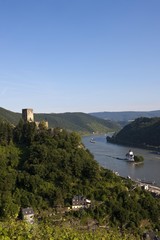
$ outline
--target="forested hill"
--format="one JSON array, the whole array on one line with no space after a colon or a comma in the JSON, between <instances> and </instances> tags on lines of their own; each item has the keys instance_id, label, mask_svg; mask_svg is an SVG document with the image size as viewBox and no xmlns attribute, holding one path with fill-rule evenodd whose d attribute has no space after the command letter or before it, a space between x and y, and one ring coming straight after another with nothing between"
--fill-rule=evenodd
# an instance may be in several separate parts
<instances>
[{"instance_id":1,"label":"forested hill","mask_svg":"<svg viewBox=\"0 0 160 240\"><path fill-rule=\"evenodd\" d=\"M0 118L1 120L5 120L15 125L18 123L21 117L21 114L20 113L16 113L5 109L1 107L0 108Z\"/></svg>"},{"instance_id":2,"label":"forested hill","mask_svg":"<svg viewBox=\"0 0 160 240\"><path fill-rule=\"evenodd\" d=\"M108 141L121 144L130 145L141 147L160 147L160 118L146 118L142 117L144 118L139 118L137 119L133 122L127 125L121 130L111 138L108 138Z\"/></svg>"},{"instance_id":3,"label":"forested hill","mask_svg":"<svg viewBox=\"0 0 160 240\"><path fill-rule=\"evenodd\" d=\"M42 228L50 230L47 234L53 232L56 214L53 210L58 206L65 207L72 206L72 199L74 195L83 195L92 201L91 207L78 211L71 211L61 218L56 219L65 219L64 224L72 224L77 220L80 230L80 224L88 223L92 220L97 222L96 226L106 226L107 231L115 232L118 228L122 234L128 231L132 234L138 234L143 233L146 229L160 231L160 221L159 217L160 209L160 203L159 199L154 198L150 193L138 187L134 186L131 180L123 179L117 176L110 171L99 166L93 158L92 154L83 146L80 136L74 132L69 133L65 130L57 128L53 129L37 128L35 123L24 123L22 121L15 127L3 121L0 121L0 215L0 221L11 219L13 225L13 220L17 218L21 208L26 207L32 207L34 210L38 219L33 229L37 229L39 222L48 223L50 219L52 226L52 232L45 224ZM9 229L12 234L12 238L3 238L8 240L13 238L12 228L8 226L5 231L6 233ZM105 239L120 239L122 238L108 238L102 237ZM17 236L21 228L17 229ZM74 238L62 238L65 239L76 239ZM123 239L133 239L129 237ZM31 238L34 239L43 239L41 238ZM97 237L93 239L102 239ZM94 238L85 238L89 240ZM2 231L4 228L0 226Z\"/></svg>"},{"instance_id":4,"label":"forested hill","mask_svg":"<svg viewBox=\"0 0 160 240\"><path fill-rule=\"evenodd\" d=\"M80 113L71 113L51 114L35 114L35 119L39 121L44 120L42 119L47 119L48 122L50 127L59 127L74 131L83 132L89 133L96 132L102 133L110 131L115 131L115 130L120 128L121 127L117 124L108 120L105 120L97 118L88 114L82 113L78 112Z\"/></svg>"},{"instance_id":5,"label":"forested hill","mask_svg":"<svg viewBox=\"0 0 160 240\"><path fill-rule=\"evenodd\" d=\"M39 121L46 120L49 122L49 127L54 128L54 127L58 127L63 128L70 131L75 131L85 133L99 132L99 133L118 130L119 126L119 125L115 123L108 120L105 120L97 118L88 114L82 113L77 113L69 113L53 114L55 113L47 114L46 113L40 114L34 114L35 121ZM18 124L18 123L22 116L21 113L17 113L9 111L3 108L0 108L0 118L6 120L15 125Z\"/></svg>"}]
</instances>

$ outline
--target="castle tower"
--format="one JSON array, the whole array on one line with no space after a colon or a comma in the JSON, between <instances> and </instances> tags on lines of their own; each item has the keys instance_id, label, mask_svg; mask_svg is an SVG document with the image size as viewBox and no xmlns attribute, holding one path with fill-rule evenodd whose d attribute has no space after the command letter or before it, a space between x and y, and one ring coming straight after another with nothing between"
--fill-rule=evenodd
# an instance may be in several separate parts
<instances>
[{"instance_id":1,"label":"castle tower","mask_svg":"<svg viewBox=\"0 0 160 240\"><path fill-rule=\"evenodd\" d=\"M34 122L34 120L33 109L22 109L22 119L26 122Z\"/></svg>"}]
</instances>

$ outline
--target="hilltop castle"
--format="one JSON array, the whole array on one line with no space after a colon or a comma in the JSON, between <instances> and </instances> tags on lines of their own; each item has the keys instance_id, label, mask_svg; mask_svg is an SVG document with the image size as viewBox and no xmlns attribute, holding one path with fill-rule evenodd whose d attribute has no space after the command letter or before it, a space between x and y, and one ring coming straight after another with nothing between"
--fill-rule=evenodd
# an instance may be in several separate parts
<instances>
[{"instance_id":1,"label":"hilltop castle","mask_svg":"<svg viewBox=\"0 0 160 240\"><path fill-rule=\"evenodd\" d=\"M25 122L34 122L34 118L33 109L22 109L22 118L24 121Z\"/></svg>"},{"instance_id":2,"label":"hilltop castle","mask_svg":"<svg viewBox=\"0 0 160 240\"><path fill-rule=\"evenodd\" d=\"M22 118L24 121L25 122L35 122L36 126L39 127L39 124L43 122L40 122L34 121L34 118L33 109L28 108L26 109L22 109ZM48 128L48 121L44 120L43 123L44 125L45 123L45 127Z\"/></svg>"}]
</instances>

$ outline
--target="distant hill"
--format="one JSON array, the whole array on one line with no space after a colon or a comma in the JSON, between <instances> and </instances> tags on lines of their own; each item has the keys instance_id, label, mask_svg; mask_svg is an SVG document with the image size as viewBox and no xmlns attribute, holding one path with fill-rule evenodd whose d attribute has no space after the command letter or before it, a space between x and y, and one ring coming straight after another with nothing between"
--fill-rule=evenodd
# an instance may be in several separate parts
<instances>
[{"instance_id":1,"label":"distant hill","mask_svg":"<svg viewBox=\"0 0 160 240\"><path fill-rule=\"evenodd\" d=\"M77 113L71 113L51 114L35 114L35 119L39 121L40 121L43 119L47 119L48 123L49 121L49 126L54 127L60 127L64 128L68 130L83 132L97 132L97 131L101 133L102 132L115 131L113 130L119 129L119 125L115 123L108 120L99 119L99 118L92 116L88 115L90 114L80 113L81 112Z\"/></svg>"},{"instance_id":2,"label":"distant hill","mask_svg":"<svg viewBox=\"0 0 160 240\"><path fill-rule=\"evenodd\" d=\"M132 111L116 112L94 112L89 114L91 115L102 119L109 120L119 122L124 122L125 124L136 119L136 118L143 117L153 118L154 117L160 117L160 110L155 110L157 111Z\"/></svg>"},{"instance_id":3,"label":"distant hill","mask_svg":"<svg viewBox=\"0 0 160 240\"><path fill-rule=\"evenodd\" d=\"M133 146L149 148L160 148L160 118L148 118L142 117L137 119L131 123L125 126L125 127L112 137L108 137L107 140L111 142L121 144Z\"/></svg>"},{"instance_id":4,"label":"distant hill","mask_svg":"<svg viewBox=\"0 0 160 240\"><path fill-rule=\"evenodd\" d=\"M46 120L49 122L49 127L58 127L63 128L70 131L77 131L83 133L88 133L97 132L102 133L110 131L114 131L120 128L118 124L113 122L109 120L100 119L91 115L83 113L67 113L55 114L53 113L49 114L43 113L39 113L41 114L34 114L35 121L39 121ZM3 108L0 108L0 118L6 120L15 125L17 124L22 116L21 113L17 113L9 111Z\"/></svg>"},{"instance_id":5,"label":"distant hill","mask_svg":"<svg viewBox=\"0 0 160 240\"><path fill-rule=\"evenodd\" d=\"M11 123L15 125L18 123L21 117L21 114L20 113L16 113L5 109L1 107L0 108L0 119L6 120Z\"/></svg>"}]
</instances>

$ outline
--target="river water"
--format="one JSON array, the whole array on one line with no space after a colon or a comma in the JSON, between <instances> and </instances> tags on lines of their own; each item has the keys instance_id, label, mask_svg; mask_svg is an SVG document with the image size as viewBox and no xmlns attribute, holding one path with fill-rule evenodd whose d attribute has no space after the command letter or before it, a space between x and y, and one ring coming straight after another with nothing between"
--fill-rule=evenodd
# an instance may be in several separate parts
<instances>
[{"instance_id":1,"label":"river water","mask_svg":"<svg viewBox=\"0 0 160 240\"><path fill-rule=\"evenodd\" d=\"M86 136L82 138L82 141L86 148L90 150L90 151L94 156L95 160L102 166L105 168L112 170L119 173L119 175L125 177L129 176L133 179L135 180L140 179L147 182L155 182L155 185L160 186L160 155L155 154L148 150L130 147L109 143L106 140L106 135L96 135L92 136ZM124 160L116 159L119 158L124 159L126 154L129 150L130 149L133 151L134 155L139 155L144 157L144 162L141 164L135 165L134 163L128 162ZM93 136L94 137L95 143L91 143L90 140Z\"/></svg>"}]
</instances>

